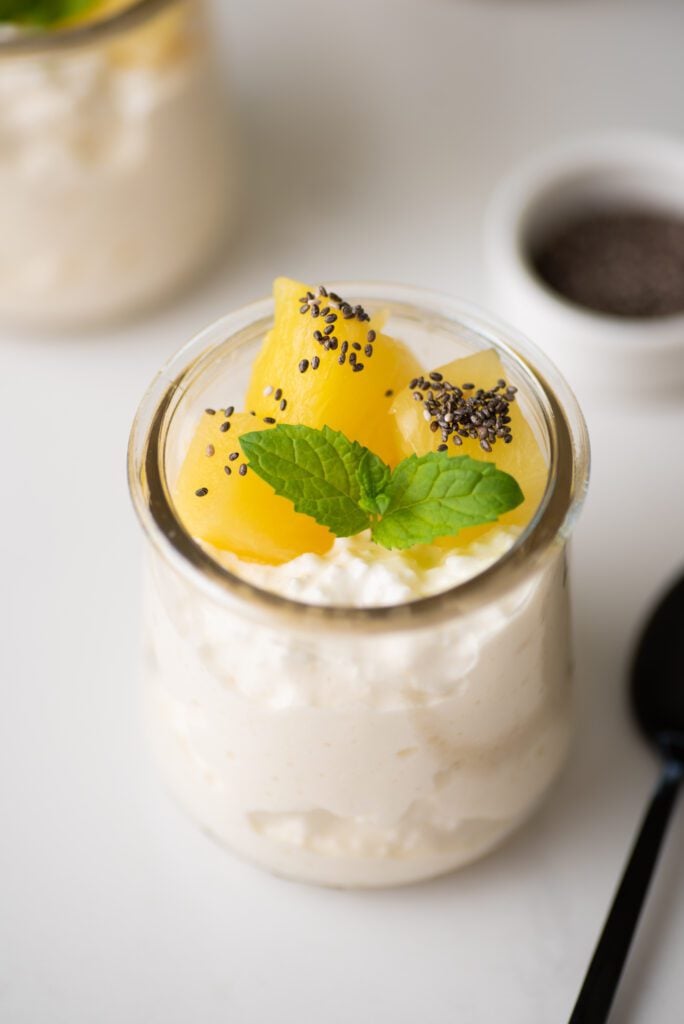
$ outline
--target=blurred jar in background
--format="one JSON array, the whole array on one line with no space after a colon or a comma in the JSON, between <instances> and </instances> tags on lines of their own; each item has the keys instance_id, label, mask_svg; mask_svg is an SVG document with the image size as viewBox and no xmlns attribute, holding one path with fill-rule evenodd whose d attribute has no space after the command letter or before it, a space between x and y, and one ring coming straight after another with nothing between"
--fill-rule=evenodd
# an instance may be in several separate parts
<instances>
[{"instance_id":1,"label":"blurred jar in background","mask_svg":"<svg viewBox=\"0 0 684 1024\"><path fill-rule=\"evenodd\" d=\"M217 250L228 226L234 191L233 141L222 99L201 0L105 0L93 8L89 19L54 30L26 31L4 26L0 49L0 320L37 327L61 329L122 317L157 300L194 274Z\"/></svg>"}]
</instances>

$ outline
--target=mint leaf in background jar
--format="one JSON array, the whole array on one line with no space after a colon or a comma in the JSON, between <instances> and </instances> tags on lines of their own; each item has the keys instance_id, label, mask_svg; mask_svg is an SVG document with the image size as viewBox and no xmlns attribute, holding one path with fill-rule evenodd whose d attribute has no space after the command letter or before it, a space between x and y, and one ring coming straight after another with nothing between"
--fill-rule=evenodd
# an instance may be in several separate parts
<instances>
[{"instance_id":1,"label":"mint leaf in background jar","mask_svg":"<svg viewBox=\"0 0 684 1024\"><path fill-rule=\"evenodd\" d=\"M0 23L13 23L19 25L30 25L46 27L57 24L68 19L81 15L100 5L100 0L0 0Z\"/></svg>"}]
</instances>

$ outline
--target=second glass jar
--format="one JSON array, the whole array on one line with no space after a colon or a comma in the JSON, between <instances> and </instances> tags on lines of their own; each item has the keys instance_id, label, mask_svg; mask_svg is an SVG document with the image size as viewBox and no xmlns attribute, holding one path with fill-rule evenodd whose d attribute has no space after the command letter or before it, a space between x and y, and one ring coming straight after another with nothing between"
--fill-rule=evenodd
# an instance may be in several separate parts
<instances>
[{"instance_id":1,"label":"second glass jar","mask_svg":"<svg viewBox=\"0 0 684 1024\"><path fill-rule=\"evenodd\" d=\"M17 325L58 330L120 318L159 299L198 270L224 238L234 200L235 146L216 74L202 0L141 0L133 5L108 4L115 9L97 21L40 33L6 34L0 43L0 248L0 318Z\"/></svg>"}]
</instances>

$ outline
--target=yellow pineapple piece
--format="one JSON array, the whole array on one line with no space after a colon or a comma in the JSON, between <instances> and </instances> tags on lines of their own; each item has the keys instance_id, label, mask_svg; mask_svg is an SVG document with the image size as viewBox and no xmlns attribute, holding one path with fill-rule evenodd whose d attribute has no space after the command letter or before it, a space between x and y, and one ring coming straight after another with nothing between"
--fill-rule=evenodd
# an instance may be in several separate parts
<instances>
[{"instance_id":1,"label":"yellow pineapple piece","mask_svg":"<svg viewBox=\"0 0 684 1024\"><path fill-rule=\"evenodd\" d=\"M112 63L124 67L159 67L181 56L189 49L191 36L196 32L190 20L194 5L191 0L160 12L138 26L124 29L107 44L107 54ZM98 0L95 4L79 14L60 22L60 28L69 28L80 24L96 22L109 18L132 6L136 0Z\"/></svg>"},{"instance_id":2,"label":"yellow pineapple piece","mask_svg":"<svg viewBox=\"0 0 684 1024\"><path fill-rule=\"evenodd\" d=\"M448 440L448 455L468 455L472 458L495 463L497 468L512 475L521 487L525 500L520 506L500 517L497 523L468 528L459 532L456 539L459 546L469 543L497 525L524 526L529 522L543 497L548 477L548 464L532 429L525 419L518 403L513 401L509 410L512 441L509 445L498 439L488 454L481 447L478 440L467 438L458 447ZM411 389L406 386L393 402L390 414L394 422L395 442L402 451L402 457L415 453L420 455L435 450L442 441L440 432L432 432L424 416L424 403L414 400ZM460 387L464 383L474 383L476 387L487 390L495 386L498 380L507 377L496 351L489 349L458 359L438 368L445 381Z\"/></svg>"},{"instance_id":3,"label":"yellow pineapple piece","mask_svg":"<svg viewBox=\"0 0 684 1024\"><path fill-rule=\"evenodd\" d=\"M126 8L131 7L135 0L98 0L89 13L90 17L89 20L99 20L103 18L108 17Z\"/></svg>"},{"instance_id":4,"label":"yellow pineapple piece","mask_svg":"<svg viewBox=\"0 0 684 1024\"><path fill-rule=\"evenodd\" d=\"M330 352L314 339L314 330L323 333L328 325L322 315L314 319L309 312L301 314L302 298L311 288L282 276L274 282L275 323L255 361L245 405L260 416L275 416L279 423L295 423L317 428L326 425L370 448L392 466L401 458L393 433L388 428L388 413L395 394L420 372L419 364L405 344L382 333L382 318L375 315L368 321L346 318L323 296L319 303L321 310L330 305L330 315L337 315L330 338L337 340L337 347ZM351 355L364 368L356 373L350 363ZM344 341L348 344L343 365L339 363ZM370 357L366 351L370 337L372 341ZM284 399L285 409L279 408Z\"/></svg>"},{"instance_id":5,"label":"yellow pineapple piece","mask_svg":"<svg viewBox=\"0 0 684 1024\"><path fill-rule=\"evenodd\" d=\"M175 485L174 502L179 516L189 534L220 549L231 551L243 559L271 564L280 564L305 552L324 553L331 547L334 539L331 533L308 516L296 512L290 501L275 494L272 488L247 467L238 436L251 431L269 429L269 425L247 413L233 413L228 419L220 409L213 415L204 413L198 424Z\"/></svg>"}]
</instances>

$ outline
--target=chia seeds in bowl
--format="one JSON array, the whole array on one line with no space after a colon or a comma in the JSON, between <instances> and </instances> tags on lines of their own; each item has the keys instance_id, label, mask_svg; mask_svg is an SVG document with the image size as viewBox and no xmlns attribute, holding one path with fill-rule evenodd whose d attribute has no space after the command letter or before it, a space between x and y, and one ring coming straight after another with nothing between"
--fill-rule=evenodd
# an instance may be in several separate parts
<instances>
[{"instance_id":1,"label":"chia seeds in bowl","mask_svg":"<svg viewBox=\"0 0 684 1024\"><path fill-rule=\"evenodd\" d=\"M679 139L647 134L623 133L568 141L531 157L508 174L495 191L486 217L485 246L491 305L538 341L564 372L580 397L600 396L603 403L632 392L647 400L649 394L679 399L684 388L684 192L684 144Z\"/></svg>"},{"instance_id":2,"label":"chia seeds in bowl","mask_svg":"<svg viewBox=\"0 0 684 1024\"><path fill-rule=\"evenodd\" d=\"M532 256L532 265L542 281L566 300L591 310L619 317L649 318L673 315L684 312L684 217L675 211L668 213L645 209L625 208L612 210L600 209L584 213L553 231Z\"/></svg>"}]
</instances>

